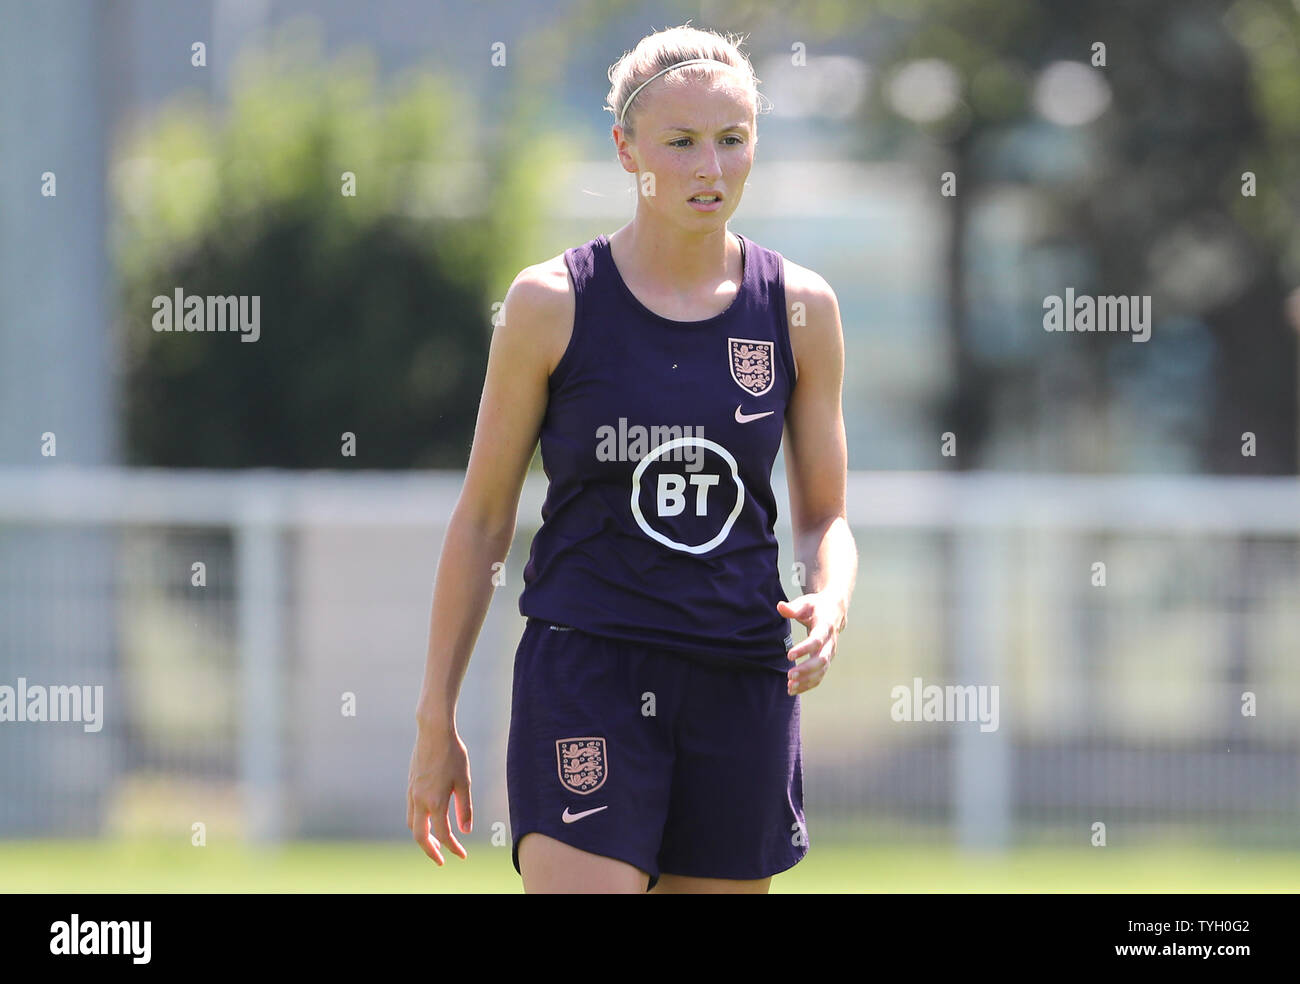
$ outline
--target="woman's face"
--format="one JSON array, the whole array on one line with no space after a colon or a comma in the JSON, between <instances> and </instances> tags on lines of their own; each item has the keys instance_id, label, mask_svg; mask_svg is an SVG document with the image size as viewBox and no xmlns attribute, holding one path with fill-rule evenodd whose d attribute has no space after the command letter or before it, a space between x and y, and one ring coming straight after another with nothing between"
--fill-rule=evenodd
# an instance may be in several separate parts
<instances>
[{"instance_id":1,"label":"woman's face","mask_svg":"<svg viewBox=\"0 0 1300 984\"><path fill-rule=\"evenodd\" d=\"M642 207L653 211L672 224L700 230L722 227L739 205L754 158L756 138L752 93L734 85L694 82L684 86L660 87L653 84L639 94L630 109L635 128L635 141L629 141L617 123L613 131L620 160L627 172L636 173ZM722 196L716 206L696 207L688 199L706 190Z\"/></svg>"}]
</instances>

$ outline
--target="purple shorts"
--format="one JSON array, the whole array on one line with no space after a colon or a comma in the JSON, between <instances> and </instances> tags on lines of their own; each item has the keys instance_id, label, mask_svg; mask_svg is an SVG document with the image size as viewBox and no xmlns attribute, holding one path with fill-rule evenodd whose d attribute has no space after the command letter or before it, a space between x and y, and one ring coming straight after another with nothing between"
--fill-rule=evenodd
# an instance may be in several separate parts
<instances>
[{"instance_id":1,"label":"purple shorts","mask_svg":"<svg viewBox=\"0 0 1300 984\"><path fill-rule=\"evenodd\" d=\"M589 852L622 860L648 873L652 889L662 872L693 877L758 880L791 868L809 849L804 815L798 696L787 695L785 676L762 669L713 667L675 652L586 633L529 618L515 658L507 767L507 783L515 869L519 870L518 845L523 836L534 831Z\"/></svg>"}]
</instances>

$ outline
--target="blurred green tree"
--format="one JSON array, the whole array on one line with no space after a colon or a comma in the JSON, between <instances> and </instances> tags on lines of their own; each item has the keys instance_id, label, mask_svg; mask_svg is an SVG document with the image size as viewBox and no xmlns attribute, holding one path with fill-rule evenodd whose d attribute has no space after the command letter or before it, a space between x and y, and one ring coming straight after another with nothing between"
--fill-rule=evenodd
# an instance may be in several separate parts
<instances>
[{"instance_id":1,"label":"blurred green tree","mask_svg":"<svg viewBox=\"0 0 1300 984\"><path fill-rule=\"evenodd\" d=\"M494 315L493 305L525 260L542 184L557 156L558 140L531 136L527 158L482 147L480 114L461 86L420 71L379 92L369 56L352 54L324 63L316 36L295 26L295 34L242 61L225 111L190 96L168 107L126 140L115 168L114 254L121 279L127 457L132 464L185 467L374 468L463 468L468 458ZM154 297L172 298L178 288L187 296L260 297L260 335L255 342L216 332L154 330ZM344 455L344 433L355 434L355 456Z\"/></svg>"},{"instance_id":2,"label":"blurred green tree","mask_svg":"<svg viewBox=\"0 0 1300 984\"><path fill-rule=\"evenodd\" d=\"M1107 420L1125 428L1125 412L1145 415L1141 428L1156 442L1187 444L1196 449L1195 471L1295 474L1299 449L1297 327L1300 292L1300 7L1292 0L1029 0L798 0L780 10L781 37L798 37L813 51L859 52L878 80L860 122L861 154L912 160L939 196L940 174L956 174L958 194L940 199L948 220L943 260L950 382L932 408L937 430L960 433L962 453L941 463L957 469L988 468L988 440L1009 433L1040 455L1032 464L1054 470L1109 471L1133 466L1113 456L1124 441L1090 439ZM1005 338L1036 323L1045 282L1075 273L1080 293L1151 295L1155 324L1151 344L1117 345L1108 335L1071 336L1069 346L1000 345L982 352L977 328ZM1015 288L1023 305L1011 320L987 299L979 253L997 248L979 237L972 222L978 206L1013 186L1036 197L1035 227L1017 247ZM1086 125L1049 125L1039 105L1044 70L1058 62L1092 66L1101 42L1107 61L1095 68L1109 94L1108 106ZM889 89L901 70L920 63L953 78L956 95L947 110L921 122L898 111ZM754 0L715 0L708 11L713 22L740 31L758 20ZM1056 91L1067 102L1088 97L1086 72L1057 76ZM1242 433L1257 436L1257 456L1242 457ZM1256 177L1255 195L1242 195L1246 171Z\"/></svg>"}]
</instances>

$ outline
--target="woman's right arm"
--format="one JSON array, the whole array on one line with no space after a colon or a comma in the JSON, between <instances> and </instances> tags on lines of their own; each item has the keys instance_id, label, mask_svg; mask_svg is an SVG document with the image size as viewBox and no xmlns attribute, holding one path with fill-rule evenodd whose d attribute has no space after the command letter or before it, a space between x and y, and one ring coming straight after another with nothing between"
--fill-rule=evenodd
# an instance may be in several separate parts
<instances>
[{"instance_id":1,"label":"woman's right arm","mask_svg":"<svg viewBox=\"0 0 1300 984\"><path fill-rule=\"evenodd\" d=\"M448 810L454 792L460 830L470 832L472 820L468 756L456 730L456 702L470 656L492 598L494 565L504 560L514 537L519 497L547 406L549 374L561 355L574 315L574 297L562 257L523 270L510 286L491 341L487 369L465 481L447 525L435 579L425 673L417 708L417 738L411 758L406 823L424 852L441 866L440 841L462 858L467 855L450 830Z\"/></svg>"}]
</instances>

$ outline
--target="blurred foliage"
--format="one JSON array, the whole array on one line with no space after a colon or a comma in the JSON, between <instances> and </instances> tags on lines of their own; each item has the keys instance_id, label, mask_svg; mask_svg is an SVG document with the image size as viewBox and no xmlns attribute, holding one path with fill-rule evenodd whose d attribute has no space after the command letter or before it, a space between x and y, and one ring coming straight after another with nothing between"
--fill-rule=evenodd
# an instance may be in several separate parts
<instances>
[{"instance_id":1,"label":"blurred foliage","mask_svg":"<svg viewBox=\"0 0 1300 984\"><path fill-rule=\"evenodd\" d=\"M131 463L188 467L463 468L468 458L490 339L493 307L524 260L545 177L559 157L558 141L515 128L510 139L529 141L528 159L485 146L480 110L457 83L423 72L406 75L381 92L370 56L353 53L325 63L313 28L296 23L263 52L241 60L225 111L188 93L132 133L116 156L114 254L120 275L128 454ZM260 339L252 343L228 333L153 330L153 297L189 295L260 296ZM356 434L356 457L342 455L344 431ZM344 196L344 171L355 174L355 197Z\"/></svg>"},{"instance_id":2,"label":"blurred foliage","mask_svg":"<svg viewBox=\"0 0 1300 984\"><path fill-rule=\"evenodd\" d=\"M872 68L873 90L853 128L862 157L910 160L923 175L954 171L961 193L941 202L949 220L943 263L950 377L931 410L938 429L961 433L963 453L944 466L984 467L992 440L1022 441L1036 466L1087 471L1138 468L1150 447L1193 448L1204 471L1286 473L1297 469L1297 340L1283 307L1300 274L1300 10L1292 0L1088 0L796 0L776 11L756 0L712 0L701 26L767 37L776 52L798 37L814 51L856 53ZM223 119L199 101L180 102L153 122L124 153L117 177L129 379L128 422L131 460L164 464L316 466L462 466L466 460L489 338L491 308L519 268L540 258L537 209L551 165L569 150L554 98L579 36L602 38L609 23L624 20L629 47L645 29L633 0L580 0L511 50L509 111L485 117L456 82L420 74L379 95L365 56L323 65L311 43L274 45L275 61L249 61ZM1039 333L1007 343L1008 324L1033 326L1042 297L1069 281L1080 292L1153 296L1152 344L1116 345L1106 335L1078 336L1061 346ZM228 336L158 334L149 329L150 299L180 287L188 294L261 295L263 339L250 345ZM1095 41L1106 43L1108 106L1080 127L1050 124L1035 105L1044 68L1059 61L1087 64ZM949 114L923 123L895 114L887 92L898 71L920 60L942 62L955 75L960 93ZM1010 189L1032 205L1033 227L1011 246L989 242L986 205ZM343 431L357 433L358 458L338 455ZM357 173L357 198L338 194L343 170ZM1016 268L1016 283L989 284L989 269ZM1258 435L1258 458L1241 457L1242 432ZM1242 171L1257 175L1257 197L1241 195ZM1136 446L1115 429L1143 436Z\"/></svg>"},{"instance_id":3,"label":"blurred foliage","mask_svg":"<svg viewBox=\"0 0 1300 984\"><path fill-rule=\"evenodd\" d=\"M1288 296L1300 283L1300 4L1293 0L1027 0L797 0L782 7L780 37L795 35L813 51L859 54L876 80L857 120L861 155L908 160L924 175L956 174L959 192L941 202L948 220L944 262L950 384L936 395L935 430L961 433L963 450L946 467L986 468L985 443L1010 434L1052 449L1037 464L1081 471L1127 470L1136 463L1113 455L1127 444L1105 422L1141 416L1142 425L1114 424L1148 434L1148 445L1195 447L1198 471L1292 474L1297 470L1297 336L1285 313ZM981 339L1005 337L1008 323L1033 325L1043 293L1060 293L1067 277L1081 293L1152 296L1152 344L1118 345L1107 334L1073 336L1067 346L1046 342L981 347ZM1106 46L1106 65L1097 67L1110 101L1098 118L1077 127L1047 123L1036 104L1044 69L1058 62L1090 65L1098 41ZM1016 284L989 286L982 255L1004 247L977 229L980 206L1011 190L1033 203L1034 229L1015 246ZM904 118L891 103L890 87L900 71L921 61L940 63L956 77L958 96L942 116L923 122ZM758 17L757 0L716 0L709 6L712 24L744 27ZM988 298L999 289L1020 294L1014 318ZM1243 458L1240 435L1257 434L1258 457ZM1258 181L1254 198L1242 194L1242 175L1249 170Z\"/></svg>"}]
</instances>

